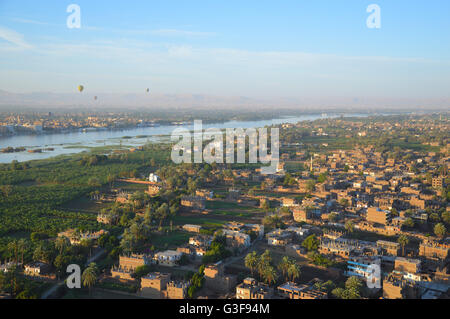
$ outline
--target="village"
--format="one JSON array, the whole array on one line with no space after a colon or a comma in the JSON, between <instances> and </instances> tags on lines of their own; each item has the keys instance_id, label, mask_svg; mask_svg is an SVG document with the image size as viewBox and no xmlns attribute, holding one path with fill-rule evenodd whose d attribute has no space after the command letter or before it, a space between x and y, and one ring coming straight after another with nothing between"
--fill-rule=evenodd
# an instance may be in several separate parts
<instances>
[{"instance_id":1,"label":"village","mask_svg":"<svg viewBox=\"0 0 450 319\"><path fill-rule=\"evenodd\" d=\"M440 143L429 145L434 151L416 150L405 147L382 152L377 144L361 143L331 150L332 145L318 142L333 135L364 139L382 129L392 131L408 126L421 130L422 123L405 122L386 128L387 121L361 125L357 122L338 119L324 123L319 121L280 126L282 146L277 173L262 175L260 167L248 164L235 167L225 164L186 164L168 166L133 177L117 177L99 190L91 192L85 206L96 207L98 230L68 229L59 233L56 240L64 250L67 245L88 247L90 257L86 265L96 270L97 275L89 287L99 294L114 292L128 298L171 299L324 299L331 298L436 299L449 297L449 252L448 227L450 211L448 203L448 169L450 165L448 136ZM59 282L53 265L36 259L24 266L24 274L34 280ZM293 144L291 133L305 129L311 130L310 144ZM2 271L21 261L10 259L0 263ZM61 288L52 292L63 296L78 293ZM449 132L448 120L435 129ZM336 132L333 127L338 121L344 132ZM379 272L374 275L374 266Z\"/></svg>"}]
</instances>

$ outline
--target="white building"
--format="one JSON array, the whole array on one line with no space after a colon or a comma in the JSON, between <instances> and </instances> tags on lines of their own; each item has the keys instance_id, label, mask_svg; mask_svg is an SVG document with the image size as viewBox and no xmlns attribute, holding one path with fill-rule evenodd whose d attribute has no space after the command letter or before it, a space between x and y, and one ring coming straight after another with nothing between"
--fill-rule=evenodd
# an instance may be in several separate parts
<instances>
[{"instance_id":1,"label":"white building","mask_svg":"<svg viewBox=\"0 0 450 319\"><path fill-rule=\"evenodd\" d=\"M154 182L156 183L161 181L159 177L160 176L158 176L155 174L154 173L150 173L148 181L149 180L150 182Z\"/></svg>"},{"instance_id":2,"label":"white building","mask_svg":"<svg viewBox=\"0 0 450 319\"><path fill-rule=\"evenodd\" d=\"M176 265L177 261L179 261L184 253L172 250L167 250L165 251L156 253L154 257L154 258L160 265L169 266L171 267Z\"/></svg>"}]
</instances>

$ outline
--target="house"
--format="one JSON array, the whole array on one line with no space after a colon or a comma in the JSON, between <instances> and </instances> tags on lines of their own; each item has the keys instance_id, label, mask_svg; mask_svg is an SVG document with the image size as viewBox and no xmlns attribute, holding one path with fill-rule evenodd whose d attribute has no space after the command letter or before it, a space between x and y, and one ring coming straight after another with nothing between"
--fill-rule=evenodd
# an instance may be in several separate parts
<instances>
[{"instance_id":1,"label":"house","mask_svg":"<svg viewBox=\"0 0 450 319\"><path fill-rule=\"evenodd\" d=\"M153 173L150 173L148 180L151 182L157 183L161 181L160 177Z\"/></svg>"},{"instance_id":2,"label":"house","mask_svg":"<svg viewBox=\"0 0 450 319\"><path fill-rule=\"evenodd\" d=\"M189 232L198 233L200 233L201 227L200 225L186 224L182 227L185 231Z\"/></svg>"},{"instance_id":3,"label":"house","mask_svg":"<svg viewBox=\"0 0 450 319\"><path fill-rule=\"evenodd\" d=\"M163 291L163 294L164 298L171 299L185 299L187 296L187 292L190 285L188 282L179 282L171 281L167 284L166 288L167 289Z\"/></svg>"},{"instance_id":4,"label":"house","mask_svg":"<svg viewBox=\"0 0 450 319\"><path fill-rule=\"evenodd\" d=\"M383 210L378 207L368 207L367 210L366 220L370 222L386 225L390 223L392 218L391 213L391 212L387 210Z\"/></svg>"},{"instance_id":5,"label":"house","mask_svg":"<svg viewBox=\"0 0 450 319\"><path fill-rule=\"evenodd\" d=\"M399 243L382 240L378 240L376 243L376 244L379 249L381 249L381 252L387 254L387 255L398 256L400 252L401 248Z\"/></svg>"},{"instance_id":6,"label":"house","mask_svg":"<svg viewBox=\"0 0 450 319\"><path fill-rule=\"evenodd\" d=\"M97 222L100 223L111 225L115 224L118 220L119 216L114 214L107 214L99 213L97 216Z\"/></svg>"},{"instance_id":7,"label":"house","mask_svg":"<svg viewBox=\"0 0 450 319\"><path fill-rule=\"evenodd\" d=\"M246 278L243 282L236 287L236 299L271 299L274 293L272 288L265 284L257 282L254 278Z\"/></svg>"},{"instance_id":8,"label":"house","mask_svg":"<svg viewBox=\"0 0 450 319\"><path fill-rule=\"evenodd\" d=\"M224 266L221 261L217 263L206 266L204 270L205 286L209 289L219 293L227 293L232 290L236 286L237 280L237 276L233 275L225 275Z\"/></svg>"},{"instance_id":9,"label":"house","mask_svg":"<svg viewBox=\"0 0 450 319\"><path fill-rule=\"evenodd\" d=\"M181 258L183 254L182 252L175 251L171 250L167 250L165 251L156 253L154 256L154 260L156 260L160 265L172 267L176 265L177 263Z\"/></svg>"},{"instance_id":10,"label":"house","mask_svg":"<svg viewBox=\"0 0 450 319\"><path fill-rule=\"evenodd\" d=\"M214 195L214 192L206 189L200 189L196 190L196 196L201 197L203 197L207 199L212 199Z\"/></svg>"},{"instance_id":11,"label":"house","mask_svg":"<svg viewBox=\"0 0 450 319\"><path fill-rule=\"evenodd\" d=\"M149 189L145 192L151 196L155 196L156 195L161 191L162 187L159 185L149 185L148 188Z\"/></svg>"},{"instance_id":12,"label":"house","mask_svg":"<svg viewBox=\"0 0 450 319\"><path fill-rule=\"evenodd\" d=\"M268 243L268 245L275 246L285 246L290 243L291 243L293 238L293 234L292 232L280 229L276 229L266 235Z\"/></svg>"},{"instance_id":13,"label":"house","mask_svg":"<svg viewBox=\"0 0 450 319\"><path fill-rule=\"evenodd\" d=\"M193 209L201 209L201 210L205 208L205 199L204 197L196 196L185 196L181 198L181 204L184 208L185 207Z\"/></svg>"},{"instance_id":14,"label":"house","mask_svg":"<svg viewBox=\"0 0 450 319\"><path fill-rule=\"evenodd\" d=\"M366 281L368 288L378 289L381 288L381 258L374 256L359 256L357 257L351 257L347 262L347 270L343 274L349 277L354 276L359 277Z\"/></svg>"},{"instance_id":15,"label":"house","mask_svg":"<svg viewBox=\"0 0 450 319\"><path fill-rule=\"evenodd\" d=\"M434 241L424 241L420 244L419 249L419 255L425 257L434 259L438 258L443 260L447 258L449 252L450 246L450 244L446 243L441 243Z\"/></svg>"},{"instance_id":16,"label":"house","mask_svg":"<svg viewBox=\"0 0 450 319\"><path fill-rule=\"evenodd\" d=\"M49 273L51 269L51 265L41 262L35 262L25 265L24 269L24 273L27 275L32 276L38 276L45 275Z\"/></svg>"},{"instance_id":17,"label":"house","mask_svg":"<svg viewBox=\"0 0 450 319\"><path fill-rule=\"evenodd\" d=\"M250 246L251 242L251 237L247 234L236 231L225 229L223 229L222 232L223 236L225 236L227 245L233 247L235 247L239 249L244 249Z\"/></svg>"},{"instance_id":18,"label":"house","mask_svg":"<svg viewBox=\"0 0 450 319\"><path fill-rule=\"evenodd\" d=\"M163 298L163 292L166 288L170 280L171 276L169 273L164 273L154 272L147 275L141 278L141 284L140 295L147 298L155 299L159 299Z\"/></svg>"},{"instance_id":19,"label":"house","mask_svg":"<svg viewBox=\"0 0 450 319\"><path fill-rule=\"evenodd\" d=\"M152 263L152 259L150 255L140 254L131 254L127 255L123 255L119 256L119 265L112 267L111 272L111 277L117 279L124 281L134 281L133 274L137 268L142 266L147 265Z\"/></svg>"},{"instance_id":20,"label":"house","mask_svg":"<svg viewBox=\"0 0 450 319\"><path fill-rule=\"evenodd\" d=\"M88 231L83 233L84 232L78 232L74 229L70 229L66 231L58 233L58 237L67 237L72 245L76 245L80 244L83 240L97 240L101 236L108 233L108 231L102 230L96 232L92 232Z\"/></svg>"},{"instance_id":21,"label":"house","mask_svg":"<svg viewBox=\"0 0 450 319\"><path fill-rule=\"evenodd\" d=\"M292 207L299 206L295 198L283 197L281 200L281 206L284 207Z\"/></svg>"},{"instance_id":22,"label":"house","mask_svg":"<svg viewBox=\"0 0 450 319\"><path fill-rule=\"evenodd\" d=\"M302 284L301 285L291 282L287 282L277 288L278 294L285 298L292 299L327 299L327 293L318 290L313 288L313 286Z\"/></svg>"}]
</instances>

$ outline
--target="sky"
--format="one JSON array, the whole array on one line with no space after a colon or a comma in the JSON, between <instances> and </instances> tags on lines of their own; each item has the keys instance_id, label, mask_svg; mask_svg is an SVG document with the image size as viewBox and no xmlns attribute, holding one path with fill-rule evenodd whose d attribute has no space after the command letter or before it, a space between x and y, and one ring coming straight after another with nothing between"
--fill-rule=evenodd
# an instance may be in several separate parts
<instances>
[{"instance_id":1,"label":"sky","mask_svg":"<svg viewBox=\"0 0 450 319\"><path fill-rule=\"evenodd\" d=\"M17 93L46 92L66 93L75 91L78 84L83 84L88 92L129 93L141 92L148 87L154 92L161 94L204 94L220 96L279 97L328 97L450 98L450 1L446 0L370 0L307 0L237 0L160 0L133 1L71 0L0 0L0 90ZM81 28L68 28L66 22L70 14L66 8L71 4L78 4L81 10ZM366 22L370 14L366 10L370 4L377 4L380 9L381 28L368 28Z\"/></svg>"}]
</instances>

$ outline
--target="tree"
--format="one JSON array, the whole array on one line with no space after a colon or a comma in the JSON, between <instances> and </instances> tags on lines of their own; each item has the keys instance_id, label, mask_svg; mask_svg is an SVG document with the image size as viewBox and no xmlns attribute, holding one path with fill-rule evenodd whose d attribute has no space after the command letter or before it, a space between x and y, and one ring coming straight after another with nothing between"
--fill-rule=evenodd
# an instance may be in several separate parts
<instances>
[{"instance_id":1,"label":"tree","mask_svg":"<svg viewBox=\"0 0 450 319\"><path fill-rule=\"evenodd\" d=\"M315 181L313 180L309 180L306 185L306 189L308 193L310 193L314 191L315 187Z\"/></svg>"},{"instance_id":2,"label":"tree","mask_svg":"<svg viewBox=\"0 0 450 319\"><path fill-rule=\"evenodd\" d=\"M11 257L14 257L14 261L17 265L18 261L18 242L17 240L13 240L7 244L7 250L8 250Z\"/></svg>"},{"instance_id":3,"label":"tree","mask_svg":"<svg viewBox=\"0 0 450 319\"><path fill-rule=\"evenodd\" d=\"M407 246L409 242L409 238L405 235L404 236L403 234L398 237L397 242L401 245L402 249L402 254L405 255L405 247Z\"/></svg>"},{"instance_id":4,"label":"tree","mask_svg":"<svg viewBox=\"0 0 450 319\"><path fill-rule=\"evenodd\" d=\"M116 179L116 176L112 175L113 174L108 174L107 178L107 182L109 183L111 188L113 187L115 179Z\"/></svg>"},{"instance_id":5,"label":"tree","mask_svg":"<svg viewBox=\"0 0 450 319\"><path fill-rule=\"evenodd\" d=\"M270 265L266 266L265 266L262 273L262 277L266 283L270 285L276 281L277 275L276 271L274 267Z\"/></svg>"},{"instance_id":6,"label":"tree","mask_svg":"<svg viewBox=\"0 0 450 319\"><path fill-rule=\"evenodd\" d=\"M338 220L339 216L336 212L333 212L329 214L328 219L331 222L336 222Z\"/></svg>"},{"instance_id":7,"label":"tree","mask_svg":"<svg viewBox=\"0 0 450 319\"><path fill-rule=\"evenodd\" d=\"M66 247L68 247L69 243L67 238L65 237L58 237L55 241L55 249L56 247L59 251L59 253L61 256L63 252Z\"/></svg>"},{"instance_id":8,"label":"tree","mask_svg":"<svg viewBox=\"0 0 450 319\"><path fill-rule=\"evenodd\" d=\"M162 226L163 221L169 216L169 205L168 207L167 203L164 203L156 210L155 214L157 218L158 220L159 218L159 228L163 227Z\"/></svg>"},{"instance_id":9,"label":"tree","mask_svg":"<svg viewBox=\"0 0 450 319\"><path fill-rule=\"evenodd\" d=\"M152 267L149 265L143 265L136 267L136 268L133 274L133 278L138 279L139 279L145 276L150 272L152 271ZM184 254L183 256L185 256Z\"/></svg>"},{"instance_id":10,"label":"tree","mask_svg":"<svg viewBox=\"0 0 450 319\"><path fill-rule=\"evenodd\" d=\"M292 282L296 282L294 281L299 278L301 274L300 266L296 263L294 262L289 265L288 271L288 275Z\"/></svg>"},{"instance_id":11,"label":"tree","mask_svg":"<svg viewBox=\"0 0 450 319\"><path fill-rule=\"evenodd\" d=\"M364 289L364 284L361 278L360 277L352 276L346 281L345 285L347 292L346 296L345 294L346 299L357 299L361 298L363 287Z\"/></svg>"},{"instance_id":12,"label":"tree","mask_svg":"<svg viewBox=\"0 0 450 319\"><path fill-rule=\"evenodd\" d=\"M435 235L442 239L445 237L447 232L446 228L443 223L439 223L434 226L434 231Z\"/></svg>"},{"instance_id":13,"label":"tree","mask_svg":"<svg viewBox=\"0 0 450 319\"><path fill-rule=\"evenodd\" d=\"M26 243L24 239L20 239L17 243L17 250L21 257L21 262L23 266L24 260L24 255L26 248Z\"/></svg>"},{"instance_id":14,"label":"tree","mask_svg":"<svg viewBox=\"0 0 450 319\"><path fill-rule=\"evenodd\" d=\"M288 273L289 269L293 262L292 261L288 256L284 256L281 261L278 265L278 270L280 270L282 274L283 278L285 278L285 280L288 280L289 275Z\"/></svg>"},{"instance_id":15,"label":"tree","mask_svg":"<svg viewBox=\"0 0 450 319\"><path fill-rule=\"evenodd\" d=\"M82 280L83 286L88 287L89 289L90 294L92 289L92 288L95 284L97 281L97 267L95 263L91 263L83 272L82 276Z\"/></svg>"},{"instance_id":16,"label":"tree","mask_svg":"<svg viewBox=\"0 0 450 319\"><path fill-rule=\"evenodd\" d=\"M302 242L302 246L306 248L309 251L316 251L319 247L320 243L315 234L309 236Z\"/></svg>"},{"instance_id":17,"label":"tree","mask_svg":"<svg viewBox=\"0 0 450 319\"><path fill-rule=\"evenodd\" d=\"M410 217L409 217L403 222L403 226L411 228L415 227L414 226L414 222L412 218Z\"/></svg>"},{"instance_id":18,"label":"tree","mask_svg":"<svg viewBox=\"0 0 450 319\"><path fill-rule=\"evenodd\" d=\"M11 193L12 193L13 189L11 185L1 185L0 188L0 190L7 199Z\"/></svg>"},{"instance_id":19,"label":"tree","mask_svg":"<svg viewBox=\"0 0 450 319\"><path fill-rule=\"evenodd\" d=\"M267 269L267 268L271 267L272 258L269 250L265 250L265 252L260 256L258 264L258 272L260 277L263 278L264 278L264 274Z\"/></svg>"},{"instance_id":20,"label":"tree","mask_svg":"<svg viewBox=\"0 0 450 319\"><path fill-rule=\"evenodd\" d=\"M361 278L354 276L353 276L348 279L347 280L345 284L345 288L341 288L341 287L333 289L332 293L336 298L343 299L360 299L362 296L363 292L364 284Z\"/></svg>"},{"instance_id":21,"label":"tree","mask_svg":"<svg viewBox=\"0 0 450 319\"><path fill-rule=\"evenodd\" d=\"M447 212L443 212L442 215L442 219L446 224L450 224L450 212L446 211Z\"/></svg>"},{"instance_id":22,"label":"tree","mask_svg":"<svg viewBox=\"0 0 450 319\"><path fill-rule=\"evenodd\" d=\"M347 221L345 224L345 229L348 231L346 232L353 233L354 229L354 225L352 221Z\"/></svg>"},{"instance_id":23,"label":"tree","mask_svg":"<svg viewBox=\"0 0 450 319\"><path fill-rule=\"evenodd\" d=\"M254 274L254 271L257 270L259 259L259 258L256 252L254 251L246 255L245 260L245 267L249 268L253 277Z\"/></svg>"}]
</instances>

